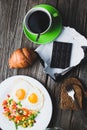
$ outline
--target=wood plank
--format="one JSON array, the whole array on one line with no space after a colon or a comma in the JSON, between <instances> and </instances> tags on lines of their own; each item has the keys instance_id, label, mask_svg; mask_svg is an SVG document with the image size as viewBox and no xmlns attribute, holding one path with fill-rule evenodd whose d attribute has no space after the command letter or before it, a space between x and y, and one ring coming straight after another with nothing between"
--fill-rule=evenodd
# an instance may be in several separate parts
<instances>
[{"instance_id":1,"label":"wood plank","mask_svg":"<svg viewBox=\"0 0 87 130\"><path fill-rule=\"evenodd\" d=\"M82 83L84 89L87 93L87 60L82 64L81 63L80 68L78 76L80 80ZM85 98L83 94L83 108L86 116L87 118L87 99L86 96Z\"/></svg>"},{"instance_id":2,"label":"wood plank","mask_svg":"<svg viewBox=\"0 0 87 130\"><path fill-rule=\"evenodd\" d=\"M49 125L49 127L58 126L59 126L59 122L57 121L58 119L57 120L58 116L60 119L58 111L59 109L58 105L59 103L59 93L60 89L58 85L59 84L54 81L52 81L54 80L49 77L48 78L46 88L50 95L52 100L53 108L53 115L51 121ZM49 107L49 109L50 109L50 108ZM57 123L56 124L56 122L57 122Z\"/></svg>"},{"instance_id":3,"label":"wood plank","mask_svg":"<svg viewBox=\"0 0 87 130\"><path fill-rule=\"evenodd\" d=\"M74 111L72 118L72 122L71 125L70 130L86 130L86 129L83 124L84 124L84 123L81 118L79 112L80 111Z\"/></svg>"},{"instance_id":4,"label":"wood plank","mask_svg":"<svg viewBox=\"0 0 87 130\"><path fill-rule=\"evenodd\" d=\"M71 110L62 110L61 117L61 127L65 130L72 130L70 129L72 117L73 114Z\"/></svg>"},{"instance_id":5,"label":"wood plank","mask_svg":"<svg viewBox=\"0 0 87 130\"><path fill-rule=\"evenodd\" d=\"M63 1L59 0L58 3L58 8L62 16L63 22L64 25L67 26L74 27L75 29L86 37L87 37L87 9L86 4L87 6L87 2L86 0L82 1L84 0L65 0L67 1L61 0Z\"/></svg>"},{"instance_id":6,"label":"wood plank","mask_svg":"<svg viewBox=\"0 0 87 130\"><path fill-rule=\"evenodd\" d=\"M0 64L1 68L0 68L2 73L1 76L0 81L1 79L1 81L10 76L17 74L17 70L14 69L14 70L8 68L8 59L10 56L10 55L13 51L21 46L21 42L22 32L23 34L22 29L22 21L24 16L25 8L27 3L23 0L22 1L20 4L20 0L15 1L11 0L13 1L7 1L3 0L5 1L1 1L1 10L0 8L1 16L1 20L2 18L0 25L1 23L0 28L1 26L0 30L1 34L0 36L1 42L1 56L2 58ZM22 12L22 16L21 14ZM9 50L10 48L10 52Z\"/></svg>"},{"instance_id":7,"label":"wood plank","mask_svg":"<svg viewBox=\"0 0 87 130\"><path fill-rule=\"evenodd\" d=\"M86 91L87 91L87 59L85 62L80 65L78 76L82 83Z\"/></svg>"}]
</instances>

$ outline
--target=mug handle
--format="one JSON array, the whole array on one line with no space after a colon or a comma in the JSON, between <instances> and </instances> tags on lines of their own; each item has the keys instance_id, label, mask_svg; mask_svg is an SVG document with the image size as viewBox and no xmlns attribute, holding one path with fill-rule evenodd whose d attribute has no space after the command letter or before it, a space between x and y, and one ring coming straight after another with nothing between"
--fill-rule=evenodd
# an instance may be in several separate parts
<instances>
[{"instance_id":1,"label":"mug handle","mask_svg":"<svg viewBox=\"0 0 87 130\"><path fill-rule=\"evenodd\" d=\"M53 12L53 17L57 17L58 15L58 13L56 11L54 14Z\"/></svg>"}]
</instances>

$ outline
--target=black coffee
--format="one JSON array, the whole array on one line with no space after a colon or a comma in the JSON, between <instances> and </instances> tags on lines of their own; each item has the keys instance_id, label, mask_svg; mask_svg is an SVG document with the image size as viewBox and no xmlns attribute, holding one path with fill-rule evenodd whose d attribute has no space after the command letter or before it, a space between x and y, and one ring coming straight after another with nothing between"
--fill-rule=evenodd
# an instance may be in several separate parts
<instances>
[{"instance_id":1,"label":"black coffee","mask_svg":"<svg viewBox=\"0 0 87 130\"><path fill-rule=\"evenodd\" d=\"M48 15L49 14L44 13L46 12L40 11L37 11L33 12L30 16L28 20L28 26L30 30L34 33L38 33L39 34L43 32L48 28L50 23L50 19Z\"/></svg>"}]
</instances>

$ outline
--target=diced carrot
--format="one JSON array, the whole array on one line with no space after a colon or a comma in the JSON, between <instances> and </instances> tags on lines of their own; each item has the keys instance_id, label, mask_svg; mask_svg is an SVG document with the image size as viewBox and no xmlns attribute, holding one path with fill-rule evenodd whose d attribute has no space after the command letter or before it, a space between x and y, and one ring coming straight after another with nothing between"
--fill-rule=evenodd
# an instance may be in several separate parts
<instances>
[{"instance_id":1,"label":"diced carrot","mask_svg":"<svg viewBox=\"0 0 87 130\"><path fill-rule=\"evenodd\" d=\"M16 120L21 120L23 118L20 116L16 116Z\"/></svg>"},{"instance_id":2,"label":"diced carrot","mask_svg":"<svg viewBox=\"0 0 87 130\"><path fill-rule=\"evenodd\" d=\"M9 112L10 112L10 109L9 108L5 108L4 111Z\"/></svg>"},{"instance_id":3,"label":"diced carrot","mask_svg":"<svg viewBox=\"0 0 87 130\"><path fill-rule=\"evenodd\" d=\"M4 100L2 104L3 106L8 104L7 100Z\"/></svg>"}]
</instances>

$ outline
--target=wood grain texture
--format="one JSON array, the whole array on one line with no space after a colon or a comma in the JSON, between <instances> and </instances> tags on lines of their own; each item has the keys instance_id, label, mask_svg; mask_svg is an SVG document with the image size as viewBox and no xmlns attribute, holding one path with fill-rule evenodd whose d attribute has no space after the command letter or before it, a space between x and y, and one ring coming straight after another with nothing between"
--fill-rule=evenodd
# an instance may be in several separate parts
<instances>
[{"instance_id":1,"label":"wood grain texture","mask_svg":"<svg viewBox=\"0 0 87 130\"><path fill-rule=\"evenodd\" d=\"M76 30L82 34L87 38L87 9L86 4L87 6L87 0L82 1L84 0L58 0L58 8L60 12L62 15L63 20L63 24L66 26L70 26L75 28Z\"/></svg>"},{"instance_id":2,"label":"wood grain texture","mask_svg":"<svg viewBox=\"0 0 87 130\"><path fill-rule=\"evenodd\" d=\"M76 77L80 79L84 85L87 90L87 62L74 68L66 75L60 80L56 82L47 75L44 72L43 66L41 64L39 60L31 67L29 67L25 69L9 69L8 64L8 59L13 51L19 48L23 47L34 48L34 49L38 47L40 45L36 45L29 41L26 37L23 32L22 25L24 17L28 10L35 6L35 5L44 3L52 5L57 9L59 10L62 16L63 25L73 27L87 38L87 0L0 0L0 82L9 77L15 75L27 75L32 77L40 81L45 87L49 93L51 97L53 105L53 113L52 118L49 124L49 127L57 126L61 126L65 130L86 130L83 126L81 118L79 116L78 112L74 111L68 111L60 110L59 106L60 96L60 87L63 80L69 77Z\"/></svg>"}]
</instances>

